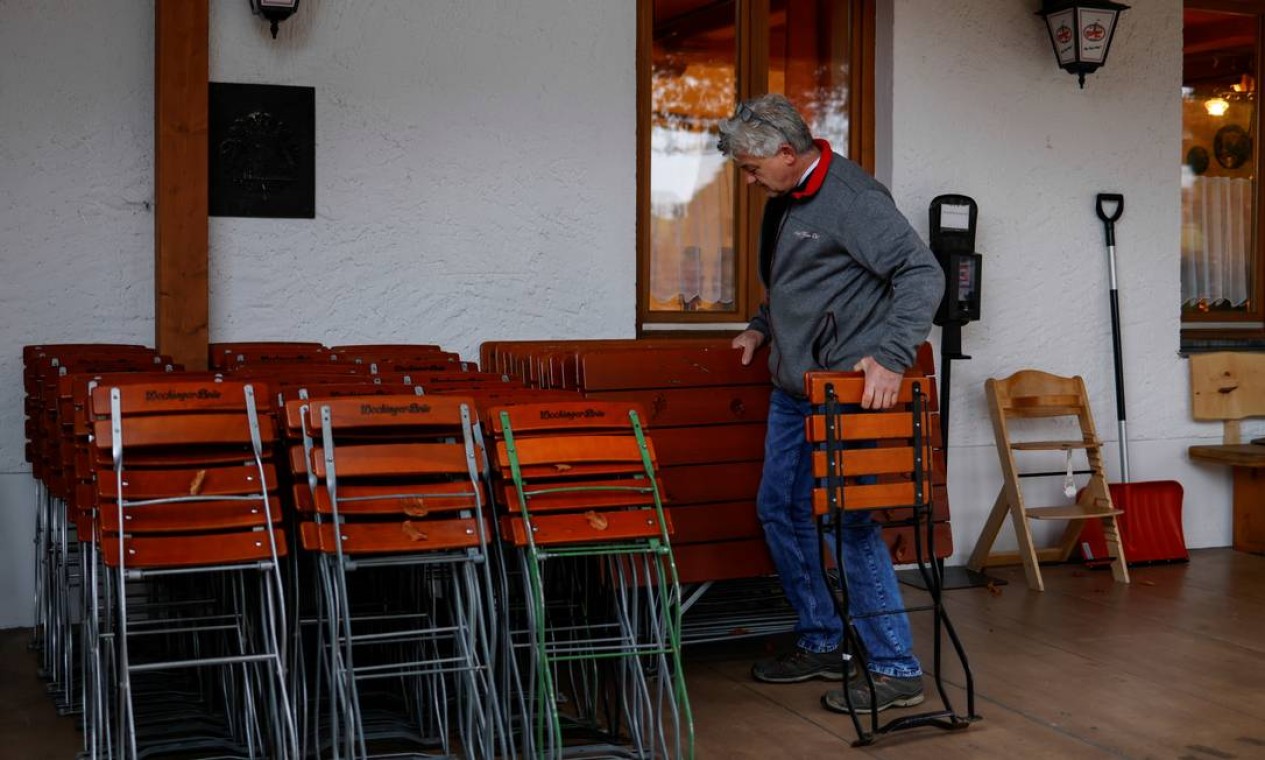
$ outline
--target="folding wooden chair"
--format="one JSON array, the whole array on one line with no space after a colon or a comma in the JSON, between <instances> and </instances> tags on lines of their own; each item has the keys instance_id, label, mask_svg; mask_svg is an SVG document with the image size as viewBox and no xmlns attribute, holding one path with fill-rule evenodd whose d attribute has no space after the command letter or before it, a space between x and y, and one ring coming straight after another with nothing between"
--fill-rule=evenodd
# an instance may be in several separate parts
<instances>
[{"instance_id":1,"label":"folding wooden chair","mask_svg":"<svg viewBox=\"0 0 1265 760\"><path fill-rule=\"evenodd\" d=\"M321 591L316 704L328 707L331 716L324 729L317 728L316 748L331 747L336 757L364 758L402 741L423 748L405 753L413 757L438 750L448 756L491 758L509 750L494 672L492 632L496 629L487 547L485 462L474 432L476 421L470 400L456 397L374 396L290 400L285 411L289 428L300 428L305 444L291 457L303 547L317 556Z\"/></svg>"},{"instance_id":2,"label":"folding wooden chair","mask_svg":"<svg viewBox=\"0 0 1265 760\"><path fill-rule=\"evenodd\" d=\"M639 413L627 404L577 401L518 405L491 410L496 437L496 460L504 478L498 492L506 509L499 522L502 538L517 549L520 579L526 599L519 619L510 622L506 637L514 651L527 655L517 702L522 755L547 758L603 752L611 756L684 758L693 756L693 726L680 657L681 596L669 539L670 527L662 507L653 446L642 430Z\"/></svg>"},{"instance_id":3,"label":"folding wooden chair","mask_svg":"<svg viewBox=\"0 0 1265 760\"><path fill-rule=\"evenodd\" d=\"M60 378L64 394L62 416L64 433L70 444L68 478L71 483L66 504L67 523L74 525L74 537L78 544L80 589L79 620L83 705L84 759L89 760L110 756L113 749L110 694L117 680L110 642L113 619L110 600L102 595L111 588L99 549L99 527L98 466L104 465L97 455L90 396L97 387L141 383L165 383L177 378L182 382L198 380L214 382L216 377L210 373L137 372L73 373Z\"/></svg>"},{"instance_id":4,"label":"folding wooden chair","mask_svg":"<svg viewBox=\"0 0 1265 760\"><path fill-rule=\"evenodd\" d=\"M97 486L100 554L111 581L106 590L112 614L100 638L111 643L117 695L113 732L116 755L133 760L150 753L212 751L250 756L297 757L297 737L284 677L284 598L279 565L287 546L275 490L275 469L268 460L276 431L267 390L242 382L172 377L157 381L97 386L90 396L94 443L99 463Z\"/></svg>"},{"instance_id":5,"label":"folding wooden chair","mask_svg":"<svg viewBox=\"0 0 1265 760\"><path fill-rule=\"evenodd\" d=\"M1115 581L1129 583L1129 576L1116 518L1122 512L1114 506L1106 478L1101 441L1097 435L1085 386L1081 377L1063 377L1036 370L1022 370L1002 379L988 379L985 385L1004 482L967 565L973 569L1022 562L1029 587L1040 592L1044 588L1039 562L1066 562L1073 552L1085 520L1100 519ZM1089 474L1088 482L1068 505L1027 507L1020 479L1034 477L1064 477L1070 490L1074 474ZM1068 468L1061 470L1021 470L1016 460L1015 452L1044 452L1064 452ZM1067 524L1056 546L1037 549L1027 520L1061 520ZM1008 515L1017 536L1018 553L991 554L992 547ZM1077 451L1084 451L1088 469L1073 471L1073 455ZM1056 439L1047 436L1061 432L1060 424L1072 432ZM1013 437L1016 433L1027 438L1021 441ZM1031 438L1034 434L1043 435L1038 441Z\"/></svg>"},{"instance_id":6,"label":"folding wooden chair","mask_svg":"<svg viewBox=\"0 0 1265 760\"><path fill-rule=\"evenodd\" d=\"M869 617L927 611L933 614L933 676L943 709L901 716L880 724L867 653L850 609L847 573L839 572L841 594L840 611L845 631L843 646L845 661L854 662L869 691L868 721L862 721L862 712L852 708L849 714L861 746L872 743L878 735L928 725L946 729L962 729L975 720L974 685L966 654L942 602L942 571L936 560L936 535L933 510L932 445L930 410L933 385L925 378L907 375L902 381L895 408L870 412L859 409L866 379L860 372L808 372L805 376L806 394L814 410L805 431L813 444L814 514L826 517L835 539L836 567L845 568L843 512L854 510L896 510L913 529L913 557L930 599L927 605L873 611ZM963 669L966 685L966 714L959 714L953 707L944 684L942 640L946 635ZM851 684L845 683L843 693L851 708Z\"/></svg>"}]
</instances>

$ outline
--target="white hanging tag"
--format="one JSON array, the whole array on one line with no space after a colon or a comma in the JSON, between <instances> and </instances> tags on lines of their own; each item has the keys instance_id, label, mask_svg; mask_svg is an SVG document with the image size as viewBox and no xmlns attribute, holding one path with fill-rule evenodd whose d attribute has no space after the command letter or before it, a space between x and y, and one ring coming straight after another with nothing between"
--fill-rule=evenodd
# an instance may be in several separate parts
<instances>
[{"instance_id":1,"label":"white hanging tag","mask_svg":"<svg viewBox=\"0 0 1265 760\"><path fill-rule=\"evenodd\" d=\"M1063 490L1064 494L1069 498L1074 498L1076 494L1076 488L1073 475L1072 452L1070 448L1066 452L1066 472Z\"/></svg>"}]
</instances>

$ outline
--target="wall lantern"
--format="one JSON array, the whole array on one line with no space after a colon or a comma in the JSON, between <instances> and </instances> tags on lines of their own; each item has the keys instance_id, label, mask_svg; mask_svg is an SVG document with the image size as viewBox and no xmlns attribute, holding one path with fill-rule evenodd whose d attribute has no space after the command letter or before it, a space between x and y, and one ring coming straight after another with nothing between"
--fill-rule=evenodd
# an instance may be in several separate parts
<instances>
[{"instance_id":1,"label":"wall lantern","mask_svg":"<svg viewBox=\"0 0 1265 760\"><path fill-rule=\"evenodd\" d=\"M1080 87L1084 87L1085 75L1094 72L1105 63L1115 30L1118 15L1130 6L1104 0L1044 0L1042 9L1037 14L1044 17L1059 65L1063 69L1078 76Z\"/></svg>"},{"instance_id":2,"label":"wall lantern","mask_svg":"<svg viewBox=\"0 0 1265 760\"><path fill-rule=\"evenodd\" d=\"M297 11L300 0L250 0L252 11L255 15L259 15L270 22L272 38L277 38L279 22L283 21Z\"/></svg>"}]
</instances>

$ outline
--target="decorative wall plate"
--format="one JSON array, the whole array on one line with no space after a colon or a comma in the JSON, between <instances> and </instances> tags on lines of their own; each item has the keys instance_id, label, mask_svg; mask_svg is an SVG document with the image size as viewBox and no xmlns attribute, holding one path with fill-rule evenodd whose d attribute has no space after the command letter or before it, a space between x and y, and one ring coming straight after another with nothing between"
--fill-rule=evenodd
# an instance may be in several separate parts
<instances>
[{"instance_id":1,"label":"decorative wall plate","mask_svg":"<svg viewBox=\"0 0 1265 760\"><path fill-rule=\"evenodd\" d=\"M1231 124L1223 127L1216 132L1214 139L1214 153L1219 164L1226 169L1236 169L1242 166L1250 159L1252 150L1252 139L1241 125Z\"/></svg>"}]
</instances>

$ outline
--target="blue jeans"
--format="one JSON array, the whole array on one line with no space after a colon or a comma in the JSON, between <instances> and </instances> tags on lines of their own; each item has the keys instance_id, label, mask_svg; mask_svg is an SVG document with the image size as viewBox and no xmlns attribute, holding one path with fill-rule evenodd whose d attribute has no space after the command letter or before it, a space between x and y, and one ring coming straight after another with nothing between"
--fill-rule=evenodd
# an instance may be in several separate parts
<instances>
[{"instance_id":1,"label":"blue jeans","mask_svg":"<svg viewBox=\"0 0 1265 760\"><path fill-rule=\"evenodd\" d=\"M811 404L775 388L772 393L765 446L765 459L756 509L785 594L797 614L798 647L811 652L826 652L838 646L843 636L843 626L821 569L822 545L812 512L812 447L805 437L804 419L811 413ZM843 513L843 555L852 616L899 608L903 604L889 552L881 536L881 527L866 510ZM910 677L922 674L919 662L912 652L912 637L907 616L902 613L855 619L855 624L867 652L871 672L892 676ZM827 531L832 545L834 531Z\"/></svg>"}]
</instances>

